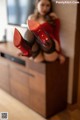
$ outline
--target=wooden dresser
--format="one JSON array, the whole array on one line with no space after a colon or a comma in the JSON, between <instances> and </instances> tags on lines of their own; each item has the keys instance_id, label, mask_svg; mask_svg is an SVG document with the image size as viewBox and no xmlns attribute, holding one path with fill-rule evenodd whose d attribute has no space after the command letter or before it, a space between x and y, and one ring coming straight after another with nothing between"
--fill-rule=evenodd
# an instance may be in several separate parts
<instances>
[{"instance_id":1,"label":"wooden dresser","mask_svg":"<svg viewBox=\"0 0 80 120\"><path fill-rule=\"evenodd\" d=\"M69 60L67 57L64 64L60 64L58 60L54 62L46 63L36 63L26 57L18 57L16 53L17 53L18 50L14 47L12 43L5 43L1 44L0 45L0 87L19 100L28 106L32 109L46 118L47 118L65 109L67 105L67 95L68 77L68 72Z\"/></svg>"}]
</instances>

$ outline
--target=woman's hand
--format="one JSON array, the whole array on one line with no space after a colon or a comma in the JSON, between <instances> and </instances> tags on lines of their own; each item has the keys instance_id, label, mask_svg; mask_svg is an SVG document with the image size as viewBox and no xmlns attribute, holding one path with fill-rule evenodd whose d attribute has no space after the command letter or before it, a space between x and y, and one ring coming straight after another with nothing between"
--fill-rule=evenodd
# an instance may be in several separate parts
<instances>
[{"instance_id":1,"label":"woman's hand","mask_svg":"<svg viewBox=\"0 0 80 120\"><path fill-rule=\"evenodd\" d=\"M62 55L59 55L60 64L63 64L64 63L66 58L65 57L65 56L61 54Z\"/></svg>"},{"instance_id":2,"label":"woman's hand","mask_svg":"<svg viewBox=\"0 0 80 120\"><path fill-rule=\"evenodd\" d=\"M58 16L53 12L48 15L53 19L53 20L58 18Z\"/></svg>"}]
</instances>

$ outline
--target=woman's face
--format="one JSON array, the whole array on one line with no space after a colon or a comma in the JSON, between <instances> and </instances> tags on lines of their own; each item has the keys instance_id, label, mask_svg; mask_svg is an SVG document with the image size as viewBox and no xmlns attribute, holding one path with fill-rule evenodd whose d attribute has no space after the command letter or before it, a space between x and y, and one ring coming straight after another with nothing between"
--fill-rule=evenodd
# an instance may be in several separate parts
<instances>
[{"instance_id":1,"label":"woman's face","mask_svg":"<svg viewBox=\"0 0 80 120\"><path fill-rule=\"evenodd\" d=\"M51 6L49 1L47 0L40 0L37 5L38 12L43 16L45 16L50 10Z\"/></svg>"}]
</instances>

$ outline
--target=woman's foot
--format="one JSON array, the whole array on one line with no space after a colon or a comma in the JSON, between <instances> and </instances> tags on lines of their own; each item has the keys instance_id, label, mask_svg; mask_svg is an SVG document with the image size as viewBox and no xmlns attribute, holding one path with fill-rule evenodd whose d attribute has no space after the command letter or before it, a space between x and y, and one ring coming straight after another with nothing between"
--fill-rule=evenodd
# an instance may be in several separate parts
<instances>
[{"instance_id":1,"label":"woman's foot","mask_svg":"<svg viewBox=\"0 0 80 120\"><path fill-rule=\"evenodd\" d=\"M59 56L60 64L63 64L64 63L66 58L64 57L66 56L60 55Z\"/></svg>"}]
</instances>

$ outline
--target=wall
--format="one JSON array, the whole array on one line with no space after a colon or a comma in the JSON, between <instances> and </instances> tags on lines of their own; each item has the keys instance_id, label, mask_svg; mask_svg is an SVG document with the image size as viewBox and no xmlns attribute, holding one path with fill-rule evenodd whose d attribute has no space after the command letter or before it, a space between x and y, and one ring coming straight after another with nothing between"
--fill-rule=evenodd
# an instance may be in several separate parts
<instances>
[{"instance_id":1,"label":"wall","mask_svg":"<svg viewBox=\"0 0 80 120\"><path fill-rule=\"evenodd\" d=\"M71 103L72 99L72 92L73 76L73 70L74 54L74 49L75 39L76 23L76 17L77 9L77 5L70 5L56 4L54 1L54 9L55 11L59 17L61 21L61 30L60 34L61 40L61 45L63 50L65 54L65 55L70 57L69 75L68 91L68 103ZM8 26L7 23L6 7L6 0L0 0L0 10L1 8L0 13L0 29L1 27L0 32L0 39L1 41L2 37L5 27L7 28L7 37L8 41L12 41L13 37L14 28L17 26L12 27L14 26ZM24 34L24 33L26 29L18 27L17 27L20 31L20 32Z\"/></svg>"},{"instance_id":2,"label":"wall","mask_svg":"<svg viewBox=\"0 0 80 120\"><path fill-rule=\"evenodd\" d=\"M6 1L4 0L0 0L0 41L2 39L4 32L4 30L7 24L7 20L6 9Z\"/></svg>"},{"instance_id":3,"label":"wall","mask_svg":"<svg viewBox=\"0 0 80 120\"><path fill-rule=\"evenodd\" d=\"M73 72L74 56L74 50L75 40L76 24L77 7L77 4L56 4L55 0L54 1L54 9L57 14L59 17L61 21L61 30L60 34L61 40L62 49L63 49L65 54L70 57L69 73L69 77L68 88L68 102L71 103L72 99L72 92L73 76Z\"/></svg>"}]
</instances>

